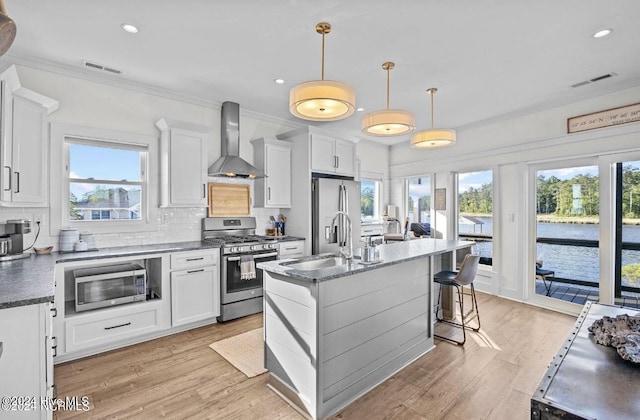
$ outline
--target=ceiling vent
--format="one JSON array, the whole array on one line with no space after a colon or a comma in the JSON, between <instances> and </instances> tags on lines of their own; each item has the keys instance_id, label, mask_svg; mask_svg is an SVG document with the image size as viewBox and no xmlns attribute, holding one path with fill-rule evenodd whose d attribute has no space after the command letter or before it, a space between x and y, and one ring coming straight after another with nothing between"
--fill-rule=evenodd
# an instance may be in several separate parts
<instances>
[{"instance_id":1,"label":"ceiling vent","mask_svg":"<svg viewBox=\"0 0 640 420\"><path fill-rule=\"evenodd\" d=\"M591 79L587 80L571 85L571 87L577 87L586 85L595 82L610 78L616 76L617 76L617 74L613 72L610 73L595 77Z\"/></svg>"},{"instance_id":2,"label":"ceiling vent","mask_svg":"<svg viewBox=\"0 0 640 420\"><path fill-rule=\"evenodd\" d=\"M122 72L121 70L103 65L91 62L85 60L84 62L83 60L83 66L90 69L102 71L114 74L121 74Z\"/></svg>"}]
</instances>

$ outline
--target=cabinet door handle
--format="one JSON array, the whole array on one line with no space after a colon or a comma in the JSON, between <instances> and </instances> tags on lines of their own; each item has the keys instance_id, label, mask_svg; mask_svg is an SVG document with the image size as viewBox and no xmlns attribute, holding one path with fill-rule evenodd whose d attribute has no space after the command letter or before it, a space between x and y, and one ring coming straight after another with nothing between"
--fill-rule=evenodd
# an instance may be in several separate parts
<instances>
[{"instance_id":1,"label":"cabinet door handle","mask_svg":"<svg viewBox=\"0 0 640 420\"><path fill-rule=\"evenodd\" d=\"M57 337L53 335L52 340L55 344L51 346L51 349L54 351L53 356L53 357L57 357Z\"/></svg>"},{"instance_id":2,"label":"cabinet door handle","mask_svg":"<svg viewBox=\"0 0 640 420\"><path fill-rule=\"evenodd\" d=\"M54 318L57 317L57 307L53 307L49 310L53 313L52 317Z\"/></svg>"},{"instance_id":3,"label":"cabinet door handle","mask_svg":"<svg viewBox=\"0 0 640 420\"><path fill-rule=\"evenodd\" d=\"M339 156L336 156L336 168L339 168Z\"/></svg>"},{"instance_id":4,"label":"cabinet door handle","mask_svg":"<svg viewBox=\"0 0 640 420\"><path fill-rule=\"evenodd\" d=\"M267 188L268 192L268 200L272 199L271 198L271 188L269 187Z\"/></svg>"},{"instance_id":5,"label":"cabinet door handle","mask_svg":"<svg viewBox=\"0 0 640 420\"><path fill-rule=\"evenodd\" d=\"M20 172L16 171L15 170L16 180L16 189L15 193L19 193L20 191Z\"/></svg>"},{"instance_id":6,"label":"cabinet door handle","mask_svg":"<svg viewBox=\"0 0 640 420\"><path fill-rule=\"evenodd\" d=\"M206 198L206 184L203 184L203 198Z\"/></svg>"},{"instance_id":7,"label":"cabinet door handle","mask_svg":"<svg viewBox=\"0 0 640 420\"><path fill-rule=\"evenodd\" d=\"M8 188L5 188L4 191L10 191L12 187L12 170L10 166L4 166L4 168L8 169Z\"/></svg>"},{"instance_id":8,"label":"cabinet door handle","mask_svg":"<svg viewBox=\"0 0 640 420\"><path fill-rule=\"evenodd\" d=\"M131 322L129 322L122 324L108 327L104 327L104 330L109 330L113 329L127 326L131 325Z\"/></svg>"},{"instance_id":9,"label":"cabinet door handle","mask_svg":"<svg viewBox=\"0 0 640 420\"><path fill-rule=\"evenodd\" d=\"M203 269L199 269L197 270L193 270L187 271L188 274L200 272L202 272L205 270Z\"/></svg>"},{"instance_id":10,"label":"cabinet door handle","mask_svg":"<svg viewBox=\"0 0 640 420\"><path fill-rule=\"evenodd\" d=\"M197 261L202 260L205 258L203 257L199 257L197 258L187 258L186 261Z\"/></svg>"},{"instance_id":11,"label":"cabinet door handle","mask_svg":"<svg viewBox=\"0 0 640 420\"><path fill-rule=\"evenodd\" d=\"M0 358L2 357L3 351L3 342L0 342Z\"/></svg>"}]
</instances>

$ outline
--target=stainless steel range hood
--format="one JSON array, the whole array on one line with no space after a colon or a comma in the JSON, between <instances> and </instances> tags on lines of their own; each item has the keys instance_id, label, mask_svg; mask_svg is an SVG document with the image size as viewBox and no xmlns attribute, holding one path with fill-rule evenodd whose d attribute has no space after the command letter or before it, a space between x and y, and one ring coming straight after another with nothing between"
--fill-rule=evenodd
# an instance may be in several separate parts
<instances>
[{"instance_id":1,"label":"stainless steel range hood","mask_svg":"<svg viewBox=\"0 0 640 420\"><path fill-rule=\"evenodd\" d=\"M267 176L249 163L239 157L239 104L227 101L222 104L221 115L221 157L208 168L208 175L218 177L263 178Z\"/></svg>"}]
</instances>

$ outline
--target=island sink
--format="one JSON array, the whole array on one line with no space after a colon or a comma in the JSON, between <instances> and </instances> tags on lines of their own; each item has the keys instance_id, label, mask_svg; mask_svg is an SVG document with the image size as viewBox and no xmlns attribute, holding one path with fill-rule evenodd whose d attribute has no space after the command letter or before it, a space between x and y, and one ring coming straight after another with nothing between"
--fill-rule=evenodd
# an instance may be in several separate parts
<instances>
[{"instance_id":1,"label":"island sink","mask_svg":"<svg viewBox=\"0 0 640 420\"><path fill-rule=\"evenodd\" d=\"M340 256L333 254L329 254L323 257L305 261L300 261L284 262L280 265L290 268L298 270L307 271L318 270L348 264L349 261Z\"/></svg>"}]
</instances>

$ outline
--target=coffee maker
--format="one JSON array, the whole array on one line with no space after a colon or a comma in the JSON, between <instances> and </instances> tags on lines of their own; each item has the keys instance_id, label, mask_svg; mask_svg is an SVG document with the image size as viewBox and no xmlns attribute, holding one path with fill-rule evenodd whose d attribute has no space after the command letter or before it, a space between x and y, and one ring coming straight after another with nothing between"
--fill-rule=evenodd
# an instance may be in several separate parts
<instances>
[{"instance_id":1,"label":"coffee maker","mask_svg":"<svg viewBox=\"0 0 640 420\"><path fill-rule=\"evenodd\" d=\"M25 234L31 233L31 221L24 219L15 219L13 220L6 220L4 227L4 234L0 234L0 261L4 261L29 257L29 253L23 253L24 247L23 239Z\"/></svg>"}]
</instances>

